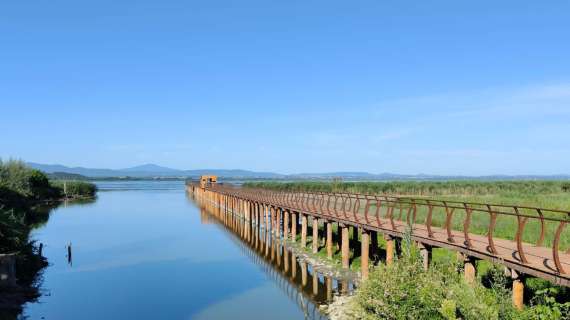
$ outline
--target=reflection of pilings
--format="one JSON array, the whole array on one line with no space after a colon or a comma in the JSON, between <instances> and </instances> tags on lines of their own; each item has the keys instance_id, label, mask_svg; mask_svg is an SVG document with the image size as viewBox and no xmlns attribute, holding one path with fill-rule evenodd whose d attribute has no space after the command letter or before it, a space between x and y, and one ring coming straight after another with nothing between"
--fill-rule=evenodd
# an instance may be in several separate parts
<instances>
[{"instance_id":1,"label":"reflection of pilings","mask_svg":"<svg viewBox=\"0 0 570 320\"><path fill-rule=\"evenodd\" d=\"M309 271L305 262L299 263L293 253L281 246L280 241L270 236L270 232L262 228L254 228L260 233L259 238L259 247L252 245L246 240L246 234L243 230L248 223L230 212L225 213L226 210L208 210L211 205L205 205L206 212L211 212L213 217L210 221L219 221L219 226L228 231L231 239L236 243L243 253L255 262L287 295L292 300L300 307L307 319L326 319L326 317L319 312L317 304L332 300L332 279L328 277L321 282L317 273L312 270L312 285L308 285L306 280L302 281L301 276L297 272L297 268L301 268L306 278ZM271 260L269 261L264 258L268 256L269 246L271 246ZM231 218L232 224L224 223L226 218Z\"/></svg>"}]
</instances>

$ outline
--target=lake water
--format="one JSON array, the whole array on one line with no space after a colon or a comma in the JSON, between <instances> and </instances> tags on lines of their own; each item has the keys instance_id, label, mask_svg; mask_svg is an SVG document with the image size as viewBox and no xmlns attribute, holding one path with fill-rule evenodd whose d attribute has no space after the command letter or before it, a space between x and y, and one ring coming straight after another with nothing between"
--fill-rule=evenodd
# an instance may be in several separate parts
<instances>
[{"instance_id":1,"label":"lake water","mask_svg":"<svg viewBox=\"0 0 570 320\"><path fill-rule=\"evenodd\" d=\"M305 266L294 260L285 260L290 254L278 248L283 260L272 262L233 231L209 216L208 212L201 210L185 192L183 182L99 182L98 200L89 204L61 206L53 211L47 224L34 232L33 238L44 244L44 253L51 265L44 270L41 288L42 295L38 302L26 304L23 315L33 319L284 319L325 318L318 310L318 304L325 302L331 294L327 279L318 274L313 274L310 266L306 268L305 280L291 273L294 268L299 274ZM66 257L68 243L72 249L71 261Z\"/></svg>"}]
</instances>

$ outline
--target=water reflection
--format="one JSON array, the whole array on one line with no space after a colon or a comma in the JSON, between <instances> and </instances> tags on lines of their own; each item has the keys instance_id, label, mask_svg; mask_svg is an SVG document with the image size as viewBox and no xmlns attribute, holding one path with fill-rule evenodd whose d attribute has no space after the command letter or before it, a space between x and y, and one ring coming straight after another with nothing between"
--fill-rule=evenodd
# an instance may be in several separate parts
<instances>
[{"instance_id":1,"label":"water reflection","mask_svg":"<svg viewBox=\"0 0 570 320\"><path fill-rule=\"evenodd\" d=\"M241 217L231 213L230 209L222 208L193 199L200 208L200 219L203 224L215 224L225 231L244 254L248 257L284 291L291 301L295 302L307 319L327 319L327 317L319 312L319 306L332 302L334 294L346 294L353 290L353 285L347 280L338 280L330 276L321 274L306 261L297 256L294 250L286 245L284 241L276 236L268 229L261 225L251 221L247 221Z\"/></svg>"},{"instance_id":2,"label":"water reflection","mask_svg":"<svg viewBox=\"0 0 570 320\"><path fill-rule=\"evenodd\" d=\"M26 304L23 316L32 319L257 319L325 319L319 312L319 305L331 299L340 286L335 279L324 277L320 271L315 274L312 267L262 228L218 211L201 210L186 198L182 185L159 182L143 187L135 183L120 185L106 182L107 189L123 188L130 191L113 192L100 192L97 202L87 206L62 206L51 215L49 223L34 233L34 239L45 244L43 250L51 265L43 273L42 296L39 302ZM67 247L71 243L72 259L68 261Z\"/></svg>"}]
</instances>

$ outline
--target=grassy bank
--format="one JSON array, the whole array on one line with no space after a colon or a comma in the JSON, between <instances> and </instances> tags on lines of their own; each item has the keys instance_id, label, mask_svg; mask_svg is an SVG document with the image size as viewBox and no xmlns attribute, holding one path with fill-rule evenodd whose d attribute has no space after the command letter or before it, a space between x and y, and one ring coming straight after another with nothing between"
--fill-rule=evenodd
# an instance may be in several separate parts
<instances>
[{"instance_id":1,"label":"grassy bank","mask_svg":"<svg viewBox=\"0 0 570 320\"><path fill-rule=\"evenodd\" d=\"M97 189L93 184L82 182L66 182L64 187L62 182L51 182L44 173L30 168L20 161L10 161L4 162L0 161L0 254L17 253L15 269L17 282L17 286L0 290L0 318L15 318L21 311L21 305L38 297L37 283L41 270L47 266L47 261L41 256L39 247L29 238L32 229L47 222L50 210L60 200L94 197Z\"/></svg>"},{"instance_id":2,"label":"grassy bank","mask_svg":"<svg viewBox=\"0 0 570 320\"><path fill-rule=\"evenodd\" d=\"M81 181L50 181L44 173L27 167L23 162L11 160L6 162L0 161L0 253L18 251L28 246L28 236L32 227L39 222L47 218L49 210L43 210L42 205L66 199L70 199L94 197L97 190L94 184Z\"/></svg>"}]
</instances>

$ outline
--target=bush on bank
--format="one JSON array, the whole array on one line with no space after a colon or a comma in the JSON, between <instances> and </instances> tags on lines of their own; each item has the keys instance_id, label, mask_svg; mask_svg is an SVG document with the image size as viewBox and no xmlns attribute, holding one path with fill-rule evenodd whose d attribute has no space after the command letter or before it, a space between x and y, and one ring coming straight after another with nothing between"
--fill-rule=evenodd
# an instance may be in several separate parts
<instances>
[{"instance_id":1,"label":"bush on bank","mask_svg":"<svg viewBox=\"0 0 570 320\"><path fill-rule=\"evenodd\" d=\"M65 191L61 182L51 182L43 172L28 167L22 161L12 160L4 162L0 159L0 253L21 251L29 247L29 234L33 226L46 220L49 213L36 206L45 202L55 201L64 198L93 197L97 190L94 184L86 182L67 182Z\"/></svg>"},{"instance_id":2,"label":"bush on bank","mask_svg":"<svg viewBox=\"0 0 570 320\"><path fill-rule=\"evenodd\" d=\"M3 288L0 292L0 319L16 319L21 312L23 304L38 298L40 294L37 283L41 280L41 270L48 265L47 261L40 253L40 248L30 237L31 229L48 221L50 207L43 204L69 198L82 198L94 196L96 191L95 185L83 182L67 182L65 188L58 182L51 182L44 173L26 166L22 161L10 160L4 163L0 158L0 253L17 253L15 267L16 286Z\"/></svg>"},{"instance_id":3,"label":"bush on bank","mask_svg":"<svg viewBox=\"0 0 570 320\"><path fill-rule=\"evenodd\" d=\"M490 272L490 289L478 283L467 284L458 270L459 266L452 263L433 265L428 271L424 271L418 249L407 241L405 242L402 256L391 265L379 265L357 291L355 299L356 303L352 304L350 313L364 319L436 319L449 320L454 319L475 320L492 319L501 320L505 319L520 320L547 320L570 319L570 303L560 303L553 297L555 289L551 288L537 292L530 305L522 311L515 310L511 302L511 294L507 286L508 281L501 271Z\"/></svg>"},{"instance_id":4,"label":"bush on bank","mask_svg":"<svg viewBox=\"0 0 570 320\"><path fill-rule=\"evenodd\" d=\"M27 166L24 162L16 160L11 160L4 162L0 159L0 199L4 203L8 202L14 205L22 205L22 201L29 204L35 201L43 201L58 200L65 197L71 198L82 197L94 197L97 191L96 186L92 183L84 181L64 181L58 180L54 181L50 181L46 174L38 170L33 169Z\"/></svg>"},{"instance_id":5,"label":"bush on bank","mask_svg":"<svg viewBox=\"0 0 570 320\"><path fill-rule=\"evenodd\" d=\"M56 188L52 187L46 175L40 171L27 167L23 162L12 160L6 162L0 161L0 200L7 201L14 204L22 204L14 202L23 200L27 202L38 200L55 199L60 196L60 191Z\"/></svg>"}]
</instances>

